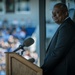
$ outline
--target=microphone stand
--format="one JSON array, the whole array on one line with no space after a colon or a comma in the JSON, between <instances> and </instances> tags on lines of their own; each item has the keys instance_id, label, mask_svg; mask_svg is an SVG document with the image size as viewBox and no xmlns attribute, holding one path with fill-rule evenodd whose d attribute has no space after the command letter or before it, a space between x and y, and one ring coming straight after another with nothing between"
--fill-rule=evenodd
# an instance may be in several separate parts
<instances>
[{"instance_id":1,"label":"microphone stand","mask_svg":"<svg viewBox=\"0 0 75 75\"><path fill-rule=\"evenodd\" d=\"M23 56L23 52L26 51L22 46L21 56L22 54Z\"/></svg>"},{"instance_id":2,"label":"microphone stand","mask_svg":"<svg viewBox=\"0 0 75 75\"><path fill-rule=\"evenodd\" d=\"M24 51L26 51L21 44L20 46L19 44L19 48L16 49L12 52L15 52L19 50L20 49L22 49L21 54L22 55Z\"/></svg>"},{"instance_id":3,"label":"microphone stand","mask_svg":"<svg viewBox=\"0 0 75 75\"><path fill-rule=\"evenodd\" d=\"M19 50L20 49L22 49L22 45L19 45L19 48L16 49L12 52L15 52Z\"/></svg>"}]
</instances>

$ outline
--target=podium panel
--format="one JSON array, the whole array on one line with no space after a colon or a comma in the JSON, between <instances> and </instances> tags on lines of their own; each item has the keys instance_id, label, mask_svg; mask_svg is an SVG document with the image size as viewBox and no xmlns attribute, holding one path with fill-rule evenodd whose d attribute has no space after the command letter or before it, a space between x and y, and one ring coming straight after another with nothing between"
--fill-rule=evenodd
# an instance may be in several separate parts
<instances>
[{"instance_id":1,"label":"podium panel","mask_svg":"<svg viewBox=\"0 0 75 75\"><path fill-rule=\"evenodd\" d=\"M36 65L28 61L28 60L21 56L16 53L12 52L14 53L10 52L12 53L6 53L6 75L44 75L42 73L42 69Z\"/></svg>"}]
</instances>

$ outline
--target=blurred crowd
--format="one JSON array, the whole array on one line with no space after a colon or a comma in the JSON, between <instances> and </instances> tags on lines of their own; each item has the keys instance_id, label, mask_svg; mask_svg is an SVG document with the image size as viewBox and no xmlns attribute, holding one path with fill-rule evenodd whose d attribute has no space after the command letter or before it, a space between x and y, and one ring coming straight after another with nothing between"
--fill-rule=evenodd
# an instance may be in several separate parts
<instances>
[{"instance_id":1,"label":"blurred crowd","mask_svg":"<svg viewBox=\"0 0 75 75\"><path fill-rule=\"evenodd\" d=\"M21 45L25 39L26 38L30 36L32 36L32 35L34 32L36 28L31 26L32 25L30 25L26 27L25 23L23 22L20 24L19 25L15 19L14 23L13 21L11 25L9 25L9 21L6 19L5 19L1 22L0 23L0 65L3 64L4 66L5 62L5 57L6 59L5 54L5 52L13 52L17 47L18 49L19 45ZM37 64L38 60L38 53L37 55L36 50L32 51L31 52L29 48L26 48L24 54L23 52L22 56L27 59L32 58L36 59L35 60L35 62L33 63ZM29 24L31 24L30 21Z\"/></svg>"}]
</instances>

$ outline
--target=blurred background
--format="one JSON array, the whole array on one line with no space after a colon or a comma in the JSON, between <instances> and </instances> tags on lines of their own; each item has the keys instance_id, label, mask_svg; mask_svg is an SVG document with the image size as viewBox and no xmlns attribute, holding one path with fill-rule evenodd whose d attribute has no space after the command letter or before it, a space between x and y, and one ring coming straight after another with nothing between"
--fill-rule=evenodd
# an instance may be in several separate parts
<instances>
[{"instance_id":1,"label":"blurred background","mask_svg":"<svg viewBox=\"0 0 75 75\"><path fill-rule=\"evenodd\" d=\"M74 21L75 23L75 0L44 0L45 4L42 10L42 8L41 7L43 2L40 0L0 0L0 75L6 75L5 68L6 68L6 64L5 59L6 59L5 52L13 52L17 47L18 49L19 45L23 44L24 40L29 37L33 38L35 42L31 46L27 47L24 47L25 50L22 54L21 52L22 50L17 51L17 53L18 53L23 56L23 57L27 59L34 58L35 60L34 64L38 66L40 66L40 59L43 58L42 54L44 53L47 48L48 45L52 37L59 26L55 23L54 22L52 18L52 10L54 5L59 2L62 2L66 4L69 10L69 15ZM44 19L46 20L43 20L39 19L43 16L38 16L43 14L45 16ZM43 43L44 41L45 47L41 48L40 50L40 43L42 43L41 47L42 45L44 46ZM42 36L45 36L46 39L44 40L39 40L42 38L45 38ZM45 49L42 53L42 50L43 48ZM46 23L45 24L44 26L42 22ZM43 12L43 11L44 8L45 12ZM42 11L40 14L40 10ZM40 24L40 20L42 21ZM45 27L44 28L44 29L41 28ZM39 37L41 36L41 38ZM40 52L41 50L41 54Z\"/></svg>"}]
</instances>

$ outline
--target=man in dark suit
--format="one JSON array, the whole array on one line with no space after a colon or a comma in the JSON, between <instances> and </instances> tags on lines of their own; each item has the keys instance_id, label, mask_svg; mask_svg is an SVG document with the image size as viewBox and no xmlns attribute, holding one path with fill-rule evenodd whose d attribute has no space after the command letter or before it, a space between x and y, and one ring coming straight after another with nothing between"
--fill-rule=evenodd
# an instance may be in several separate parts
<instances>
[{"instance_id":1,"label":"man in dark suit","mask_svg":"<svg viewBox=\"0 0 75 75\"><path fill-rule=\"evenodd\" d=\"M75 24L71 19L69 16L68 9L66 5L62 3L56 3L58 4L54 5L52 13L52 17L57 24L60 25L53 37L50 43L46 52L46 56L44 62L44 63L41 67L43 70L43 75L75 75Z\"/></svg>"}]
</instances>

